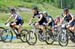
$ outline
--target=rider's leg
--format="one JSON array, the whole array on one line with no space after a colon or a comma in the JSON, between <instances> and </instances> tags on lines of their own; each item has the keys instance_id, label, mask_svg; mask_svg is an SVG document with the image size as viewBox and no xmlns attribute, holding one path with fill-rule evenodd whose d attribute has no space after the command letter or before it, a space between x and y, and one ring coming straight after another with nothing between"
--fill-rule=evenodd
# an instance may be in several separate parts
<instances>
[{"instance_id":1,"label":"rider's leg","mask_svg":"<svg viewBox=\"0 0 75 49\"><path fill-rule=\"evenodd\" d=\"M42 26L40 26L44 34L46 31L46 27L41 25Z\"/></svg>"},{"instance_id":2,"label":"rider's leg","mask_svg":"<svg viewBox=\"0 0 75 49\"><path fill-rule=\"evenodd\" d=\"M70 27L70 30L74 32L75 32L75 27L73 26L74 27Z\"/></svg>"},{"instance_id":3,"label":"rider's leg","mask_svg":"<svg viewBox=\"0 0 75 49\"><path fill-rule=\"evenodd\" d=\"M16 27L16 23L15 22L11 24L13 29Z\"/></svg>"},{"instance_id":4,"label":"rider's leg","mask_svg":"<svg viewBox=\"0 0 75 49\"><path fill-rule=\"evenodd\" d=\"M56 23L52 22L54 23L50 24L52 32L54 32L54 28L58 26L54 24Z\"/></svg>"},{"instance_id":5,"label":"rider's leg","mask_svg":"<svg viewBox=\"0 0 75 49\"><path fill-rule=\"evenodd\" d=\"M18 32L20 34L22 30L22 25L20 24L19 23Z\"/></svg>"},{"instance_id":6,"label":"rider's leg","mask_svg":"<svg viewBox=\"0 0 75 49\"><path fill-rule=\"evenodd\" d=\"M45 38L45 34L46 30L45 26L41 25L38 27L42 30L41 34L42 32Z\"/></svg>"},{"instance_id":7,"label":"rider's leg","mask_svg":"<svg viewBox=\"0 0 75 49\"><path fill-rule=\"evenodd\" d=\"M39 23L35 23L35 27L38 28L39 28Z\"/></svg>"},{"instance_id":8,"label":"rider's leg","mask_svg":"<svg viewBox=\"0 0 75 49\"><path fill-rule=\"evenodd\" d=\"M44 40L46 40L45 37L46 37L45 32L46 34L46 30L45 26L41 25L38 27L42 30L41 34L42 33Z\"/></svg>"},{"instance_id":9,"label":"rider's leg","mask_svg":"<svg viewBox=\"0 0 75 49\"><path fill-rule=\"evenodd\" d=\"M74 28L75 22L74 21L70 23L67 27L67 28L73 32L75 31L75 26Z\"/></svg>"},{"instance_id":10,"label":"rider's leg","mask_svg":"<svg viewBox=\"0 0 75 49\"><path fill-rule=\"evenodd\" d=\"M18 20L16 23L17 26L18 24L18 32L20 35L21 29L22 31L22 26L24 22L23 20Z\"/></svg>"},{"instance_id":11,"label":"rider's leg","mask_svg":"<svg viewBox=\"0 0 75 49\"><path fill-rule=\"evenodd\" d=\"M71 30L71 26L69 25L65 26L67 27L67 29Z\"/></svg>"}]
</instances>

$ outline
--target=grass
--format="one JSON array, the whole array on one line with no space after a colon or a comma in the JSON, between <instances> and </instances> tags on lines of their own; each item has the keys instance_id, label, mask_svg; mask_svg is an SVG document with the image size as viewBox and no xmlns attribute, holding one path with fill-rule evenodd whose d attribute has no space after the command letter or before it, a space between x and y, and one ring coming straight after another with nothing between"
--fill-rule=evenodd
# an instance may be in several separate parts
<instances>
[{"instance_id":1,"label":"grass","mask_svg":"<svg viewBox=\"0 0 75 49\"><path fill-rule=\"evenodd\" d=\"M39 7L40 11L47 11L49 14L50 15L54 18L55 18L60 15L61 15L62 12L63 14L63 9L60 9L55 7L51 5L46 3L40 4L33 3L25 2L17 0L10 0L6 1L0 0L0 4L3 9L6 7L14 7L19 8L19 6L26 7L26 8L30 8L30 9L34 6L35 6ZM24 19L24 23L25 21L24 25L26 28L30 28L29 27L28 23L32 15L33 15L32 12L20 12L20 13ZM0 12L0 23L5 23L9 16L9 13ZM70 10L73 15L75 14L75 10Z\"/></svg>"},{"instance_id":2,"label":"grass","mask_svg":"<svg viewBox=\"0 0 75 49\"><path fill-rule=\"evenodd\" d=\"M49 15L51 15L53 18L56 18L58 15L61 15L62 12L63 12L63 9L60 9L50 5L50 4L46 4L45 2L44 4L28 3L28 2L21 2L19 0L8 0L8 1L0 0L0 6L3 10L6 9L7 7L16 7L17 9L18 7L26 7L26 8L30 8L31 9L33 6L38 6L41 11L47 11L49 13ZM8 46L8 49L22 49L22 47L26 48L26 49L31 49L32 48L32 49L35 49L36 48L36 49L55 49L58 48L58 49L75 49L75 47L71 47L71 45L75 45L75 44L72 43L72 44L69 44L69 46L66 47L61 47L57 45L47 45L43 43L43 44L41 44L42 42L40 42L37 44L33 46L31 46L25 43L14 43L14 42L13 43L0 43L0 49L7 49ZM33 15L32 12L26 12L26 11L25 12L22 12L20 11L20 13L22 16L24 20L24 21L25 22L23 26L23 28L28 29L32 27L28 25L28 23L32 15ZM9 13L0 12L0 26L6 27L4 26L4 23L5 23L9 16ZM75 14L75 10L70 10L72 14ZM18 48L19 45L21 48ZM18 42L19 40L15 41ZM17 48L15 48L16 46ZM70 47L69 46L70 46Z\"/></svg>"}]
</instances>

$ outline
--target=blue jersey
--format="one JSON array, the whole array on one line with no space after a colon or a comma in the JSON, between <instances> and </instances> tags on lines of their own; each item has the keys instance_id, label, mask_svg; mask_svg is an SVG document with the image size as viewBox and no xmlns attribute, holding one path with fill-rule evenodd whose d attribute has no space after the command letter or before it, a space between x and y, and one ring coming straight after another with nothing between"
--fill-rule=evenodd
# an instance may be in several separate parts
<instances>
[{"instance_id":1,"label":"blue jersey","mask_svg":"<svg viewBox=\"0 0 75 49\"><path fill-rule=\"evenodd\" d=\"M16 20L23 20L23 19L20 15L16 14L12 14L11 16L15 18L17 16Z\"/></svg>"}]
</instances>

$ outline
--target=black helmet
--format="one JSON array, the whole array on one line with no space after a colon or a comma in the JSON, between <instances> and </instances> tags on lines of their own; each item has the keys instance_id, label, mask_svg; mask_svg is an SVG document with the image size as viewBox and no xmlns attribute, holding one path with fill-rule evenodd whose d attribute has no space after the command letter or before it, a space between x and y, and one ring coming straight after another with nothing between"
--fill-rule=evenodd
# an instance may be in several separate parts
<instances>
[{"instance_id":1,"label":"black helmet","mask_svg":"<svg viewBox=\"0 0 75 49\"><path fill-rule=\"evenodd\" d=\"M10 10L13 12L17 11L13 8Z\"/></svg>"},{"instance_id":2,"label":"black helmet","mask_svg":"<svg viewBox=\"0 0 75 49\"><path fill-rule=\"evenodd\" d=\"M69 9L68 8L64 8L64 11L69 11Z\"/></svg>"},{"instance_id":3,"label":"black helmet","mask_svg":"<svg viewBox=\"0 0 75 49\"><path fill-rule=\"evenodd\" d=\"M33 10L38 10L38 6L37 8L36 6L31 9Z\"/></svg>"}]
</instances>

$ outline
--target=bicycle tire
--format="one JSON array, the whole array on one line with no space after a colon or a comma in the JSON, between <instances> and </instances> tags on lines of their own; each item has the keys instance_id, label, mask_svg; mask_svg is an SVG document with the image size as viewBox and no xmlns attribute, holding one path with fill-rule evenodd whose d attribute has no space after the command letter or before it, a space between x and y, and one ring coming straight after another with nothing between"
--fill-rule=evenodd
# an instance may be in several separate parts
<instances>
[{"instance_id":1,"label":"bicycle tire","mask_svg":"<svg viewBox=\"0 0 75 49\"><path fill-rule=\"evenodd\" d=\"M26 38L28 37L26 37L28 33L29 32L25 29L22 30L20 35L21 35L20 39L22 42L26 42L27 41ZM22 38L23 36L23 40ZM23 32L24 32L24 33L23 34Z\"/></svg>"},{"instance_id":2,"label":"bicycle tire","mask_svg":"<svg viewBox=\"0 0 75 49\"><path fill-rule=\"evenodd\" d=\"M53 35L51 31L50 30L46 31L46 34L50 36L46 38L48 38L48 40L45 40L46 44L51 45L53 44L55 40L51 38L53 37ZM48 41L49 39L50 41ZM51 40L52 40L53 41L51 41Z\"/></svg>"},{"instance_id":3,"label":"bicycle tire","mask_svg":"<svg viewBox=\"0 0 75 49\"><path fill-rule=\"evenodd\" d=\"M67 31L66 34L64 34L63 31L61 31L62 33L59 33L59 41L58 39L59 45L63 47L68 45L68 39L69 41L68 36ZM64 35L65 36L66 40L65 42L63 41L61 36L63 36ZM63 44L62 45L62 43L63 43ZM62 34L63 34L63 35L62 35Z\"/></svg>"},{"instance_id":4,"label":"bicycle tire","mask_svg":"<svg viewBox=\"0 0 75 49\"><path fill-rule=\"evenodd\" d=\"M26 40L27 38L27 43L30 45L35 45L37 41L37 37L36 33L33 33L33 31L29 31L28 35L27 33L27 37ZM30 40L33 40L31 38L35 38L34 42L30 42ZM31 33L32 34L33 34L34 37L32 37Z\"/></svg>"},{"instance_id":5,"label":"bicycle tire","mask_svg":"<svg viewBox=\"0 0 75 49\"><path fill-rule=\"evenodd\" d=\"M2 37L2 31L6 29L2 27L0 27L0 41L2 41L1 35Z\"/></svg>"},{"instance_id":6,"label":"bicycle tire","mask_svg":"<svg viewBox=\"0 0 75 49\"><path fill-rule=\"evenodd\" d=\"M6 35L4 37L2 35L1 38L3 42L12 42L12 39L13 39L13 33L10 31L8 32L7 29L4 30L3 31L2 33L6 33ZM9 34L11 35L9 36ZM6 38L5 37L6 36ZM10 37L10 38L9 38ZM9 40L8 40L9 39Z\"/></svg>"}]
</instances>

